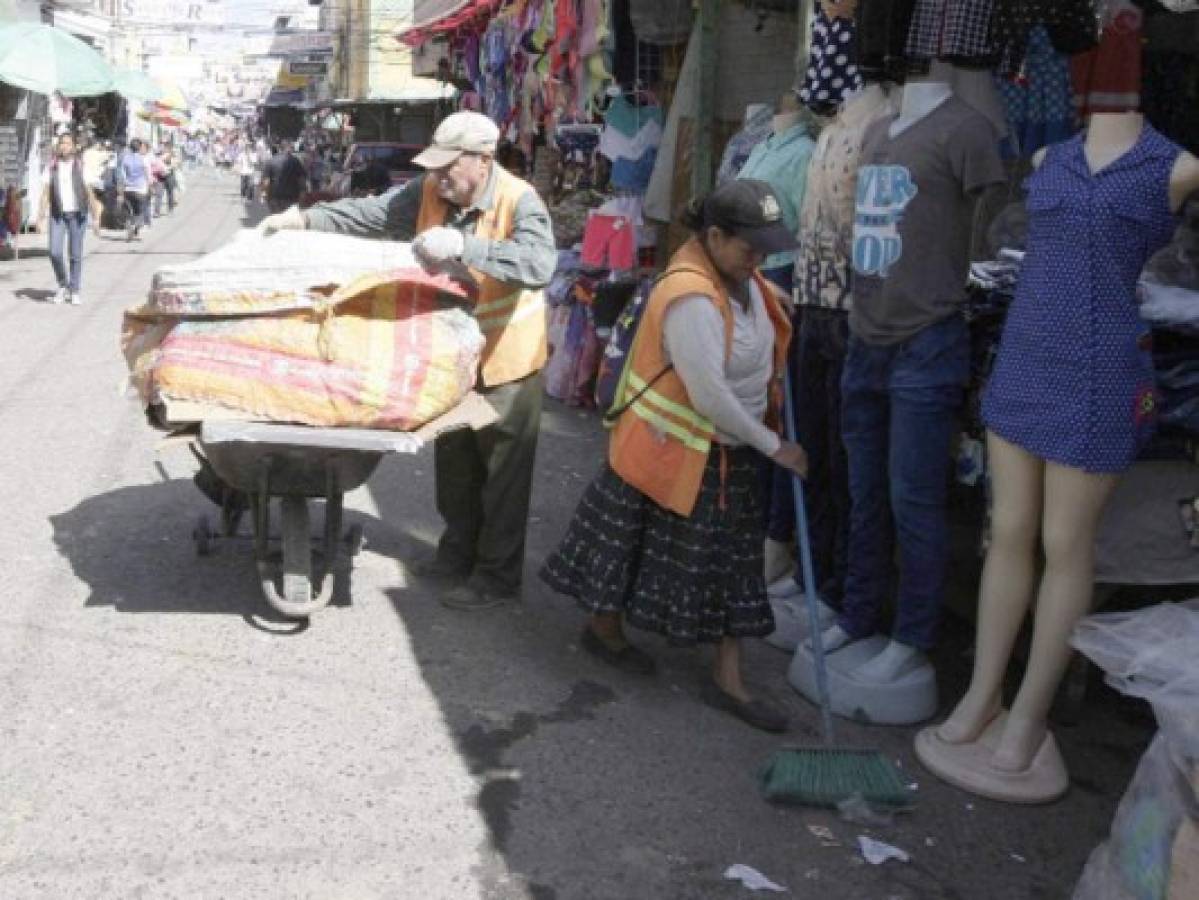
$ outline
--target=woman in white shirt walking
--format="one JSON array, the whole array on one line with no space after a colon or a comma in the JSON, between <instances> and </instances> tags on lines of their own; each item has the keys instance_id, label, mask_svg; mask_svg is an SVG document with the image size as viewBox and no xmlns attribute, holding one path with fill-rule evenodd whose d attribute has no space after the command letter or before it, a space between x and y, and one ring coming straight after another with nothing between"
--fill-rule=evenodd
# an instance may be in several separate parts
<instances>
[{"instance_id":1,"label":"woman in white shirt walking","mask_svg":"<svg viewBox=\"0 0 1199 900\"><path fill-rule=\"evenodd\" d=\"M58 136L55 157L45 171L39 213L39 230L49 230L49 255L58 286L51 303L70 302L73 306L81 303L81 276L84 232L90 212L94 231L99 234L101 212L97 200L87 185L81 160L77 157L75 139L69 132ZM64 243L70 248L69 271L64 257Z\"/></svg>"}]
</instances>

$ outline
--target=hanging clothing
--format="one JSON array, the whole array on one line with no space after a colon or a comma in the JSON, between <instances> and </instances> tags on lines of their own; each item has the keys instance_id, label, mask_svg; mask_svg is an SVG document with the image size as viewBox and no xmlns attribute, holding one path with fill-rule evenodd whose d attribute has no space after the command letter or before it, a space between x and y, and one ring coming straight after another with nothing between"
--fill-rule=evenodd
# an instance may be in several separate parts
<instances>
[{"instance_id":1,"label":"hanging clothing","mask_svg":"<svg viewBox=\"0 0 1199 900\"><path fill-rule=\"evenodd\" d=\"M996 74L995 81L1005 106L1007 122L1010 128L1010 146L1005 147L1006 155L1013 157L1028 157L1044 146L1065 140L1073 135L1075 118L1068 58L1054 50L1045 26L1037 25L1030 35L1023 77L1016 79Z\"/></svg>"},{"instance_id":2,"label":"hanging clothing","mask_svg":"<svg viewBox=\"0 0 1199 900\"><path fill-rule=\"evenodd\" d=\"M779 134L772 134L754 148L738 175L742 179L755 179L768 182L780 204L783 221L792 234L798 234L800 208L803 204L808 167L815 145L808 133L806 126L797 124ZM795 259L795 250L768 255L762 265L763 270L793 265Z\"/></svg>"},{"instance_id":3,"label":"hanging clothing","mask_svg":"<svg viewBox=\"0 0 1199 900\"><path fill-rule=\"evenodd\" d=\"M842 8L854 3L819 3L811 22L808 64L799 95L804 104L820 115L829 115L840 105L845 95L861 88L862 78L855 61L854 22L851 11L842 15Z\"/></svg>"},{"instance_id":4,"label":"hanging clothing","mask_svg":"<svg viewBox=\"0 0 1199 900\"><path fill-rule=\"evenodd\" d=\"M1038 170L1028 180L1029 242L1015 299L1009 312L992 377L984 394L983 415L988 429L1043 459L1097 473L1124 472L1152 431L1155 409L1154 376L1148 326L1140 318L1135 300L1136 283L1148 258L1170 241L1178 220L1169 207L1169 178L1181 149L1146 123L1134 147L1095 174L1091 172L1085 154L1085 134L1051 147Z\"/></svg>"},{"instance_id":5,"label":"hanging clothing","mask_svg":"<svg viewBox=\"0 0 1199 900\"><path fill-rule=\"evenodd\" d=\"M1142 68L1142 14L1139 9L1129 6L1120 9L1103 30L1098 45L1094 48L1073 58L1070 65L1075 97L1075 104L1081 117L1086 117L1093 113L1117 113L1137 111L1140 107Z\"/></svg>"},{"instance_id":6,"label":"hanging clothing","mask_svg":"<svg viewBox=\"0 0 1199 900\"><path fill-rule=\"evenodd\" d=\"M822 130L809 163L798 231L800 246L796 269L796 303L838 310L848 310L851 297L851 249L854 220L857 173L865 133L872 123L889 112L888 97L878 85L873 85L848 102L834 120Z\"/></svg>"},{"instance_id":7,"label":"hanging clothing","mask_svg":"<svg viewBox=\"0 0 1199 900\"><path fill-rule=\"evenodd\" d=\"M1044 25L1056 50L1067 55L1081 53L1095 46L1098 39L1098 28L1094 0L996 0L991 32L1000 59L999 70L1001 74L1016 75L1022 70L1032 29L1039 24Z\"/></svg>"},{"instance_id":8,"label":"hanging clothing","mask_svg":"<svg viewBox=\"0 0 1199 900\"><path fill-rule=\"evenodd\" d=\"M866 80L880 80L903 81L908 71L906 48L915 6L915 0L869 0L858 4L855 15L855 30L857 41L857 67Z\"/></svg>"},{"instance_id":9,"label":"hanging clothing","mask_svg":"<svg viewBox=\"0 0 1199 900\"><path fill-rule=\"evenodd\" d=\"M752 108L743 128L730 138L724 149L716 177L717 187L737 177L754 148L771 134L772 108L764 103Z\"/></svg>"},{"instance_id":10,"label":"hanging clothing","mask_svg":"<svg viewBox=\"0 0 1199 900\"><path fill-rule=\"evenodd\" d=\"M584 232L581 262L589 267L619 270L632 270L637 264L637 230L632 220L626 217L597 214L589 216Z\"/></svg>"},{"instance_id":11,"label":"hanging clothing","mask_svg":"<svg viewBox=\"0 0 1199 900\"><path fill-rule=\"evenodd\" d=\"M967 0L963 3L952 0L917 0L907 41L906 52L910 59L919 61L944 60L963 66L986 67L994 63L996 55L991 29L994 0Z\"/></svg>"},{"instance_id":12,"label":"hanging clothing","mask_svg":"<svg viewBox=\"0 0 1199 900\"><path fill-rule=\"evenodd\" d=\"M1147 119L1157 130L1193 153L1199 153L1199 68L1193 56L1173 52L1165 53L1146 53L1144 60L1143 111Z\"/></svg>"}]
</instances>

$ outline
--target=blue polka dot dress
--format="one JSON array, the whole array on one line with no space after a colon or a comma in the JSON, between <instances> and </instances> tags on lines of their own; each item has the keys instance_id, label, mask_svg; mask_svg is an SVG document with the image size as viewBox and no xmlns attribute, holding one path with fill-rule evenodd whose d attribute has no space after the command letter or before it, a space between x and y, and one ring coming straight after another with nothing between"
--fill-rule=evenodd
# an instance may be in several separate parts
<instances>
[{"instance_id":1,"label":"blue polka dot dress","mask_svg":"<svg viewBox=\"0 0 1199 900\"><path fill-rule=\"evenodd\" d=\"M1153 429L1155 406L1154 377L1148 327L1139 317L1135 299L1136 282L1147 259L1170 241L1177 222L1169 207L1169 179L1181 149L1146 124L1132 149L1093 175L1084 156L1083 135L1050 147L1041 165L1027 181L1029 226L1027 253L981 410L989 430L1041 458L1094 473L1118 473L1126 470Z\"/></svg>"}]
</instances>

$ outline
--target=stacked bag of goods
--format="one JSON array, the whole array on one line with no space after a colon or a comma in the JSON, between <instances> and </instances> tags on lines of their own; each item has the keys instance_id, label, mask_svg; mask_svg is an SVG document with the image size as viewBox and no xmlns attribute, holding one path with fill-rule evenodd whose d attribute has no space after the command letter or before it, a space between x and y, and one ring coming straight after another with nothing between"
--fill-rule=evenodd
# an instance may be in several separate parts
<instances>
[{"instance_id":1,"label":"stacked bag of goods","mask_svg":"<svg viewBox=\"0 0 1199 900\"><path fill-rule=\"evenodd\" d=\"M413 430L455 407L474 386L484 339L470 310L472 290L462 281L426 272L412 256L410 245L307 232L284 232L266 238L251 232L216 252L188 264L164 268L155 276L148 304L126 311L121 341L134 385L156 424L171 428L200 418L237 417L317 426Z\"/></svg>"}]
</instances>

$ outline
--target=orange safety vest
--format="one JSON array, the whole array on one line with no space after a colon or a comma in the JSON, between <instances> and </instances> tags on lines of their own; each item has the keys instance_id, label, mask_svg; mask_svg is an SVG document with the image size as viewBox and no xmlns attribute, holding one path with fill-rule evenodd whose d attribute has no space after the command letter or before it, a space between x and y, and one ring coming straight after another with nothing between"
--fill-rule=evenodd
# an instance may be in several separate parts
<instances>
[{"instance_id":1,"label":"orange safety vest","mask_svg":"<svg viewBox=\"0 0 1199 900\"><path fill-rule=\"evenodd\" d=\"M663 326L669 306L683 297L698 294L708 296L723 316L725 335L725 362L731 352L733 329L731 301L718 274L698 239L693 238L681 247L651 293L616 393L616 407L633 398L616 423L609 445L609 461L616 474L664 508L688 517L694 509L715 435L714 425L694 410L682 380L673 368L666 369ZM782 381L791 326L776 289L758 273L753 274L776 332L767 422L777 429L782 397Z\"/></svg>"},{"instance_id":2,"label":"orange safety vest","mask_svg":"<svg viewBox=\"0 0 1199 900\"><path fill-rule=\"evenodd\" d=\"M472 274L479 283L479 292L473 313L485 337L481 366L482 379L485 386L500 385L523 378L540 370L545 364L548 353L545 293L539 289L532 290L505 283L472 269ZM476 224L474 236L490 240L503 240L511 237L517 203L527 191L534 189L529 185L493 162L496 181L492 207L483 211ZM449 211L449 204L437 194L435 178L425 176L416 228L417 233L445 224Z\"/></svg>"}]
</instances>

